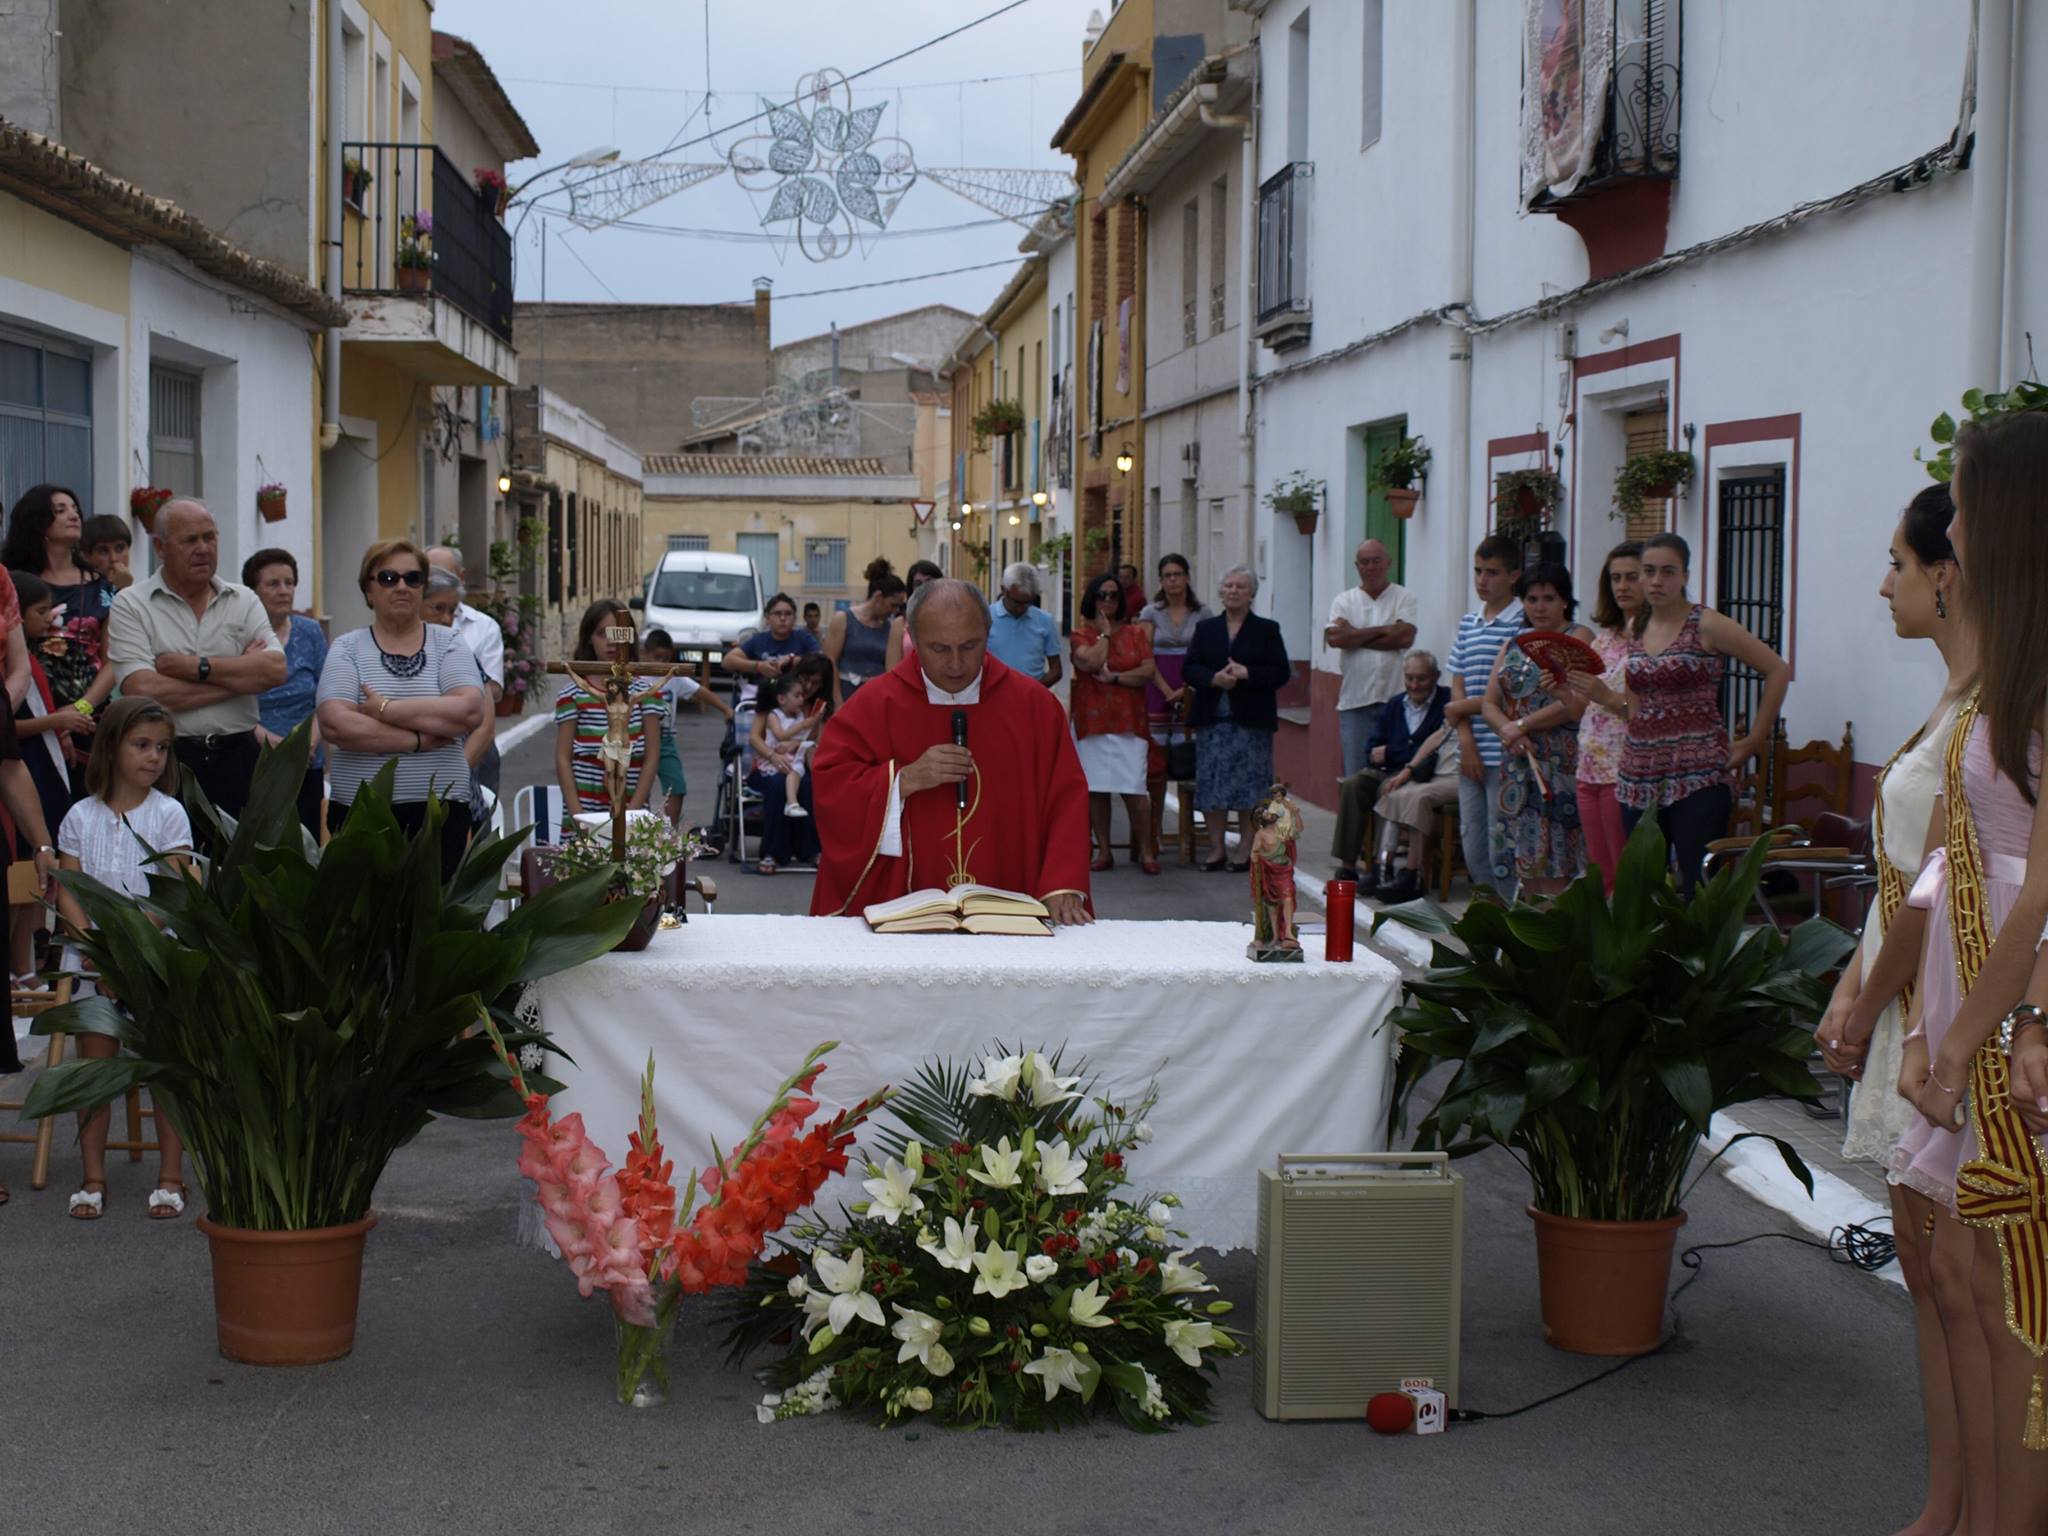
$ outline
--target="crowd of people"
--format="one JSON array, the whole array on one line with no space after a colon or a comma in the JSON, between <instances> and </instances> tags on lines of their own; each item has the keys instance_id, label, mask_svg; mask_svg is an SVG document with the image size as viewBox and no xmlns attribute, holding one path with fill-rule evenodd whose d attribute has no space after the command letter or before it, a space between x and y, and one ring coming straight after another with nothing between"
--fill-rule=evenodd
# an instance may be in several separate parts
<instances>
[{"instance_id":1,"label":"crowd of people","mask_svg":"<svg viewBox=\"0 0 2048 1536\"><path fill-rule=\"evenodd\" d=\"M1444 687L1439 659L1425 649L1400 654L1415 636L1416 601L1388 578L1384 548L1369 540L1358 551L1359 586L1338 596L1324 635L1343 655L1339 715L1345 762L1333 858L1362 894L1398 903L1421 895L1425 840L1454 805L1465 864L1476 889L1502 898L1553 895L1593 867L1611 889L1622 846L1639 820L1654 814L1671 850L1680 890L1691 897L1710 843L1726 832L1737 774L1769 744L1791 676L1785 661L1738 623L1691 598L1689 546L1680 535L1617 544L1602 561L1590 626L1581 624L1570 571L1553 561L1524 566L1520 545L1497 535L1482 540L1474 552L1475 607L1460 617ZM1743 735L1732 740L1722 709L1722 683L1732 661L1761 678L1760 696ZM1541 641L1566 636L1598 660L1600 670L1561 667ZM1370 859L1364 850L1374 812L1381 827Z\"/></svg>"}]
</instances>

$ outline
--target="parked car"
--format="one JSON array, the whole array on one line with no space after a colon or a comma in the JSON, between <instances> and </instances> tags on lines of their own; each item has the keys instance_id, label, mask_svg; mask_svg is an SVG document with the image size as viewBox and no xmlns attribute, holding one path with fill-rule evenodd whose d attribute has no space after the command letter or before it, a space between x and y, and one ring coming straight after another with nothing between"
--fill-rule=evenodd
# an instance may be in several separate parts
<instances>
[{"instance_id":1,"label":"parked car","mask_svg":"<svg viewBox=\"0 0 2048 1536\"><path fill-rule=\"evenodd\" d=\"M678 659L694 662L706 658L715 668L729 648L762 626L765 597L755 563L747 555L709 551L669 551L651 576L644 597L633 600L632 606L644 612L644 628L665 628L676 643Z\"/></svg>"}]
</instances>

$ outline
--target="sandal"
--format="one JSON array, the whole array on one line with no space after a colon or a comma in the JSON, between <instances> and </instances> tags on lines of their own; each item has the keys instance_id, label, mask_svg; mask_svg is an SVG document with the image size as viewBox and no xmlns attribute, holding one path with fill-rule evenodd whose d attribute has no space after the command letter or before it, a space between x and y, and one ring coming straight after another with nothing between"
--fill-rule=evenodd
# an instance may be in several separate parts
<instances>
[{"instance_id":1,"label":"sandal","mask_svg":"<svg viewBox=\"0 0 2048 1536\"><path fill-rule=\"evenodd\" d=\"M104 1180L84 1180L80 1189L70 1196L67 1205L67 1214L75 1219L88 1221L99 1219L103 1213L105 1190ZM98 1185L98 1189L90 1189L90 1185Z\"/></svg>"},{"instance_id":2,"label":"sandal","mask_svg":"<svg viewBox=\"0 0 2048 1536\"><path fill-rule=\"evenodd\" d=\"M1114 859L1113 855L1102 853L1094 856L1091 862L1090 868L1091 872L1102 872L1114 868Z\"/></svg>"},{"instance_id":3,"label":"sandal","mask_svg":"<svg viewBox=\"0 0 2048 1536\"><path fill-rule=\"evenodd\" d=\"M1157 859L1153 857L1147 857L1140 861L1141 872L1147 876L1159 876L1161 872L1161 867Z\"/></svg>"},{"instance_id":4,"label":"sandal","mask_svg":"<svg viewBox=\"0 0 2048 1536\"><path fill-rule=\"evenodd\" d=\"M182 1182L174 1181L169 1184L159 1184L149 1196L146 1207L146 1215L153 1220L166 1220L175 1219L183 1214L185 1209L185 1187Z\"/></svg>"},{"instance_id":5,"label":"sandal","mask_svg":"<svg viewBox=\"0 0 2048 1536\"><path fill-rule=\"evenodd\" d=\"M777 871L777 867L773 859L761 859L757 866L757 873L766 876L773 876Z\"/></svg>"}]
</instances>

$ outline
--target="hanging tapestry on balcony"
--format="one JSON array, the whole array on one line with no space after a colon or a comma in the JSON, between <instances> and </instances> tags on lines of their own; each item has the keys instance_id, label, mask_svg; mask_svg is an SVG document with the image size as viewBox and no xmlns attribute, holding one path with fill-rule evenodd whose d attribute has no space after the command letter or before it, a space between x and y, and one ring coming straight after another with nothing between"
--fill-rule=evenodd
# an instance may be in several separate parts
<instances>
[{"instance_id":1,"label":"hanging tapestry on balcony","mask_svg":"<svg viewBox=\"0 0 2048 1536\"><path fill-rule=\"evenodd\" d=\"M1614 54L1615 0L1525 0L1521 193L1525 209L1544 197L1558 199L1568 196L1593 167L1605 126L1607 97Z\"/></svg>"}]
</instances>

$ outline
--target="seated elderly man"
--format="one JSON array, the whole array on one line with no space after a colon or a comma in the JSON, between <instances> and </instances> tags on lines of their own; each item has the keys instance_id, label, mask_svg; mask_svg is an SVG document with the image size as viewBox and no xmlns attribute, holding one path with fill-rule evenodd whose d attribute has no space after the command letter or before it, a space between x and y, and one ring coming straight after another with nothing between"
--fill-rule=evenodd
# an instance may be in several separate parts
<instances>
[{"instance_id":1,"label":"seated elderly man","mask_svg":"<svg viewBox=\"0 0 2048 1536\"><path fill-rule=\"evenodd\" d=\"M1423 742L1442 727L1450 690L1440 684L1440 667L1433 653L1416 649L1405 658L1402 666L1403 694L1383 705L1367 743L1367 765L1343 781L1332 853L1338 866L1337 879L1359 880L1357 866L1376 802L1386 782L1411 767ZM1371 871L1360 884L1360 894L1370 894L1379 879Z\"/></svg>"},{"instance_id":2,"label":"seated elderly man","mask_svg":"<svg viewBox=\"0 0 2048 1536\"><path fill-rule=\"evenodd\" d=\"M1382 787L1377 806L1381 828L1372 885L1360 884L1360 894L1370 894L1384 905L1395 905L1420 898L1426 885L1421 874L1431 831L1439 827L1438 812L1458 804L1460 746L1455 729L1447 725L1420 744L1410 766L1390 777ZM1397 871L1394 864L1404 832L1407 846Z\"/></svg>"},{"instance_id":3,"label":"seated elderly man","mask_svg":"<svg viewBox=\"0 0 2048 1536\"><path fill-rule=\"evenodd\" d=\"M1052 617L1036 604L1040 596L1039 572L1027 562L1016 562L1005 568L1001 596L990 608L989 653L1010 668L1051 688L1059 682L1063 668L1059 627Z\"/></svg>"}]
</instances>

